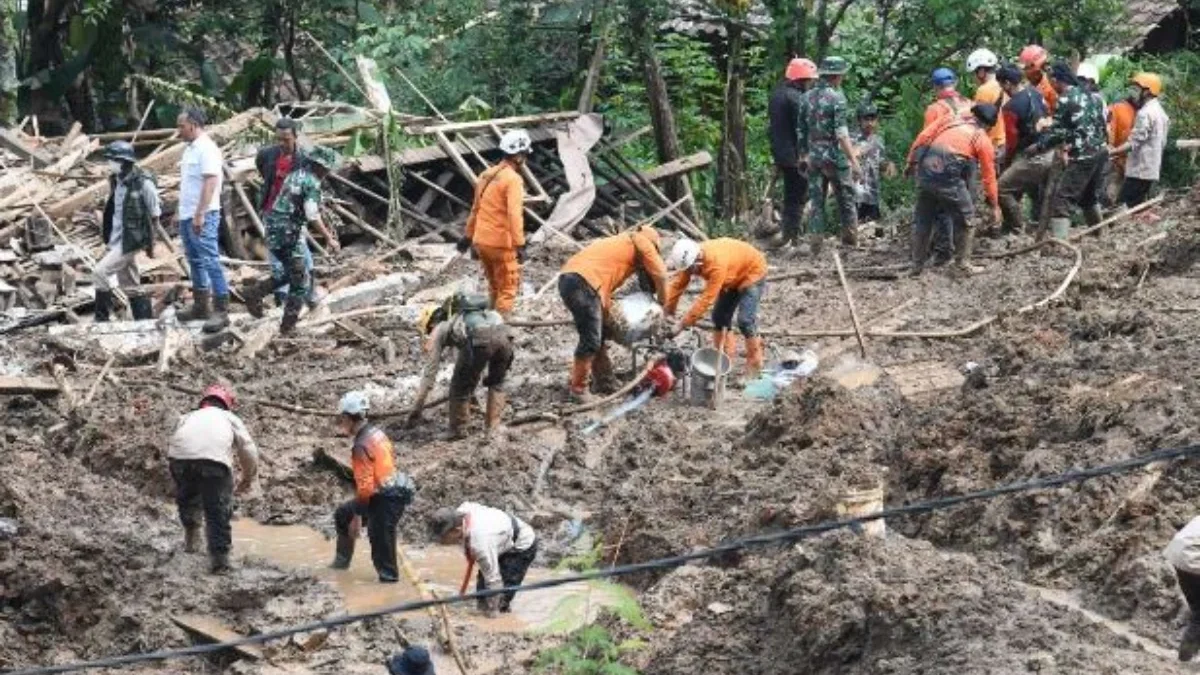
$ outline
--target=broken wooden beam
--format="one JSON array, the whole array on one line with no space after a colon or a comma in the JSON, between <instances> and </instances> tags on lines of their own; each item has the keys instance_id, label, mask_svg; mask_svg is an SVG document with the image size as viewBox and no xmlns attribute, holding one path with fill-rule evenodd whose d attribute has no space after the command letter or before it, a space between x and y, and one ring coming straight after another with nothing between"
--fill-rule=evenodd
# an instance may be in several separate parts
<instances>
[{"instance_id":1,"label":"broken wooden beam","mask_svg":"<svg viewBox=\"0 0 1200 675\"><path fill-rule=\"evenodd\" d=\"M661 165L644 172L640 172L636 177L652 182L663 180L707 166L712 163L712 156L706 151L702 151Z\"/></svg>"},{"instance_id":2,"label":"broken wooden beam","mask_svg":"<svg viewBox=\"0 0 1200 675\"><path fill-rule=\"evenodd\" d=\"M0 128L0 144L24 159L32 161L35 168L43 168L53 163L53 159L44 151L26 142L15 132L7 128Z\"/></svg>"},{"instance_id":3,"label":"broken wooden beam","mask_svg":"<svg viewBox=\"0 0 1200 675\"><path fill-rule=\"evenodd\" d=\"M57 395L61 391L59 386L54 380L41 377L9 376L0 376L0 395L20 395L24 394L39 395Z\"/></svg>"},{"instance_id":4,"label":"broken wooden beam","mask_svg":"<svg viewBox=\"0 0 1200 675\"><path fill-rule=\"evenodd\" d=\"M181 628L209 642L222 643L241 639L245 637L235 632L217 618L203 615L172 615L171 620ZM243 657L253 660L261 660L265 657L262 649L255 645L239 645L231 648L234 652Z\"/></svg>"},{"instance_id":5,"label":"broken wooden beam","mask_svg":"<svg viewBox=\"0 0 1200 675\"><path fill-rule=\"evenodd\" d=\"M467 122L463 122L431 125L409 125L404 128L406 133L416 135L443 134L475 130L487 129L492 125L505 126L532 126L575 119L581 115L578 111L562 111L558 112Z\"/></svg>"}]
</instances>

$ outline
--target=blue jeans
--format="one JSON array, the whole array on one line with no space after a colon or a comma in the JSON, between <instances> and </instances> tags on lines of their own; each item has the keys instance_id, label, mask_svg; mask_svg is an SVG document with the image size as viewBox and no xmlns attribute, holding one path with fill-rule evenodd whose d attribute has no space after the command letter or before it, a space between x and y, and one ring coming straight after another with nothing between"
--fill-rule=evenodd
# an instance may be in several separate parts
<instances>
[{"instance_id":1,"label":"blue jeans","mask_svg":"<svg viewBox=\"0 0 1200 675\"><path fill-rule=\"evenodd\" d=\"M268 257L271 267L272 277L277 280L284 280L274 289L274 294L279 305L282 306L286 300L288 288L288 273L284 268L283 264L272 252L268 252ZM315 279L313 273L314 264L313 257L306 238L301 240L304 257L304 265L309 277L309 285L306 300L311 305L316 303Z\"/></svg>"},{"instance_id":2,"label":"blue jeans","mask_svg":"<svg viewBox=\"0 0 1200 675\"><path fill-rule=\"evenodd\" d=\"M220 210L205 212L202 232L198 236L193 230L193 218L180 219L180 234L191 273L193 291L212 291L215 296L229 296L229 289L225 275L220 263L218 238Z\"/></svg>"},{"instance_id":3,"label":"blue jeans","mask_svg":"<svg viewBox=\"0 0 1200 675\"><path fill-rule=\"evenodd\" d=\"M764 279L741 291L730 289L721 292L713 307L712 320L717 331L731 329L735 312L737 316L737 328L747 339L758 335L757 316L761 299L766 289L766 280Z\"/></svg>"}]
</instances>

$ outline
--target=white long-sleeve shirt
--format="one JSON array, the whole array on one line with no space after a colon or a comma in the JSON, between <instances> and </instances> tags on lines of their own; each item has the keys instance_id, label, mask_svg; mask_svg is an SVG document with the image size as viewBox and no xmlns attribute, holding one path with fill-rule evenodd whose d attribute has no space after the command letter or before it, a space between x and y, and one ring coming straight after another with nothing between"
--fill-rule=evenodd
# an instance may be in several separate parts
<instances>
[{"instance_id":1,"label":"white long-sleeve shirt","mask_svg":"<svg viewBox=\"0 0 1200 675\"><path fill-rule=\"evenodd\" d=\"M207 406L181 416L169 442L168 457L177 460L207 460L220 463L234 469L234 453L236 450L244 481L253 478L257 473L258 450L243 421L236 415L216 406Z\"/></svg>"},{"instance_id":2,"label":"white long-sleeve shirt","mask_svg":"<svg viewBox=\"0 0 1200 675\"><path fill-rule=\"evenodd\" d=\"M455 511L463 517L464 547L469 557L477 564L485 582L486 588L498 588L503 587L498 558L506 552L527 550L535 543L536 533L530 525L501 510L471 502L464 502ZM513 520L517 522L518 532L513 536Z\"/></svg>"},{"instance_id":3,"label":"white long-sleeve shirt","mask_svg":"<svg viewBox=\"0 0 1200 675\"><path fill-rule=\"evenodd\" d=\"M1164 550L1164 554L1167 560L1175 567L1189 573L1200 574L1200 517L1195 517L1184 528L1177 533Z\"/></svg>"},{"instance_id":4,"label":"white long-sleeve shirt","mask_svg":"<svg viewBox=\"0 0 1200 675\"><path fill-rule=\"evenodd\" d=\"M1155 181L1159 180L1164 151L1166 146L1169 128L1169 119L1157 97L1150 98L1138 110L1129 139L1130 146L1125 173L1126 177L1135 178L1142 180Z\"/></svg>"}]
</instances>

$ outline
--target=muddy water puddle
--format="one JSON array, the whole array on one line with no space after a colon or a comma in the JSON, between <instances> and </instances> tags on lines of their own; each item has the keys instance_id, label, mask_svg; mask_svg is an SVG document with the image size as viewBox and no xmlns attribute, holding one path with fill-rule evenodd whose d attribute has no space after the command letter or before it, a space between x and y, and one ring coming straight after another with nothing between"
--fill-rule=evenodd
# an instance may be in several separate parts
<instances>
[{"instance_id":1,"label":"muddy water puddle","mask_svg":"<svg viewBox=\"0 0 1200 675\"><path fill-rule=\"evenodd\" d=\"M422 599L420 591L402 575L399 584L380 584L370 559L370 547L365 535L359 539L351 567L347 570L334 570L327 567L333 558L334 543L312 528L303 525L271 526L240 518L232 523L235 555L260 558L286 569L302 570L331 585L342 595L348 613L359 613ZM487 631L500 632L570 631L593 620L603 606L616 604L620 599L610 590L583 581L552 588L518 594L512 604L512 612L490 620L476 610L472 602L447 607L456 622L467 622ZM457 594L466 566L466 561L459 546L402 547L403 555L408 558L420 580L443 596ZM560 576L552 570L534 567L528 572L526 583ZM475 589L473 578L469 590Z\"/></svg>"}]
</instances>

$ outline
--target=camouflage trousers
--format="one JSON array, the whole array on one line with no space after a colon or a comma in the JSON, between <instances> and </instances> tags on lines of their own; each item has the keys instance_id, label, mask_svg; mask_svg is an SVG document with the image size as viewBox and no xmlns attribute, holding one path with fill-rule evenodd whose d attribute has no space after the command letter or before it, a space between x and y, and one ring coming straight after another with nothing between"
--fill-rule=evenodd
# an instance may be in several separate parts
<instances>
[{"instance_id":1,"label":"camouflage trousers","mask_svg":"<svg viewBox=\"0 0 1200 675\"><path fill-rule=\"evenodd\" d=\"M836 201L841 229L841 237L843 241L852 242L857 238L857 213L853 180L849 168L843 169L832 163L823 162L812 164L809 187L812 210L809 221L809 233L819 234L825 232L825 201L827 191L832 190Z\"/></svg>"},{"instance_id":2,"label":"camouflage trousers","mask_svg":"<svg viewBox=\"0 0 1200 675\"><path fill-rule=\"evenodd\" d=\"M308 297L310 290L310 278L309 269L305 262L306 248L303 236L303 231L295 228L275 227L267 231L267 242L272 256L282 264L277 266L272 265L271 291L287 284L287 294L289 303L294 303L298 309Z\"/></svg>"}]
</instances>

